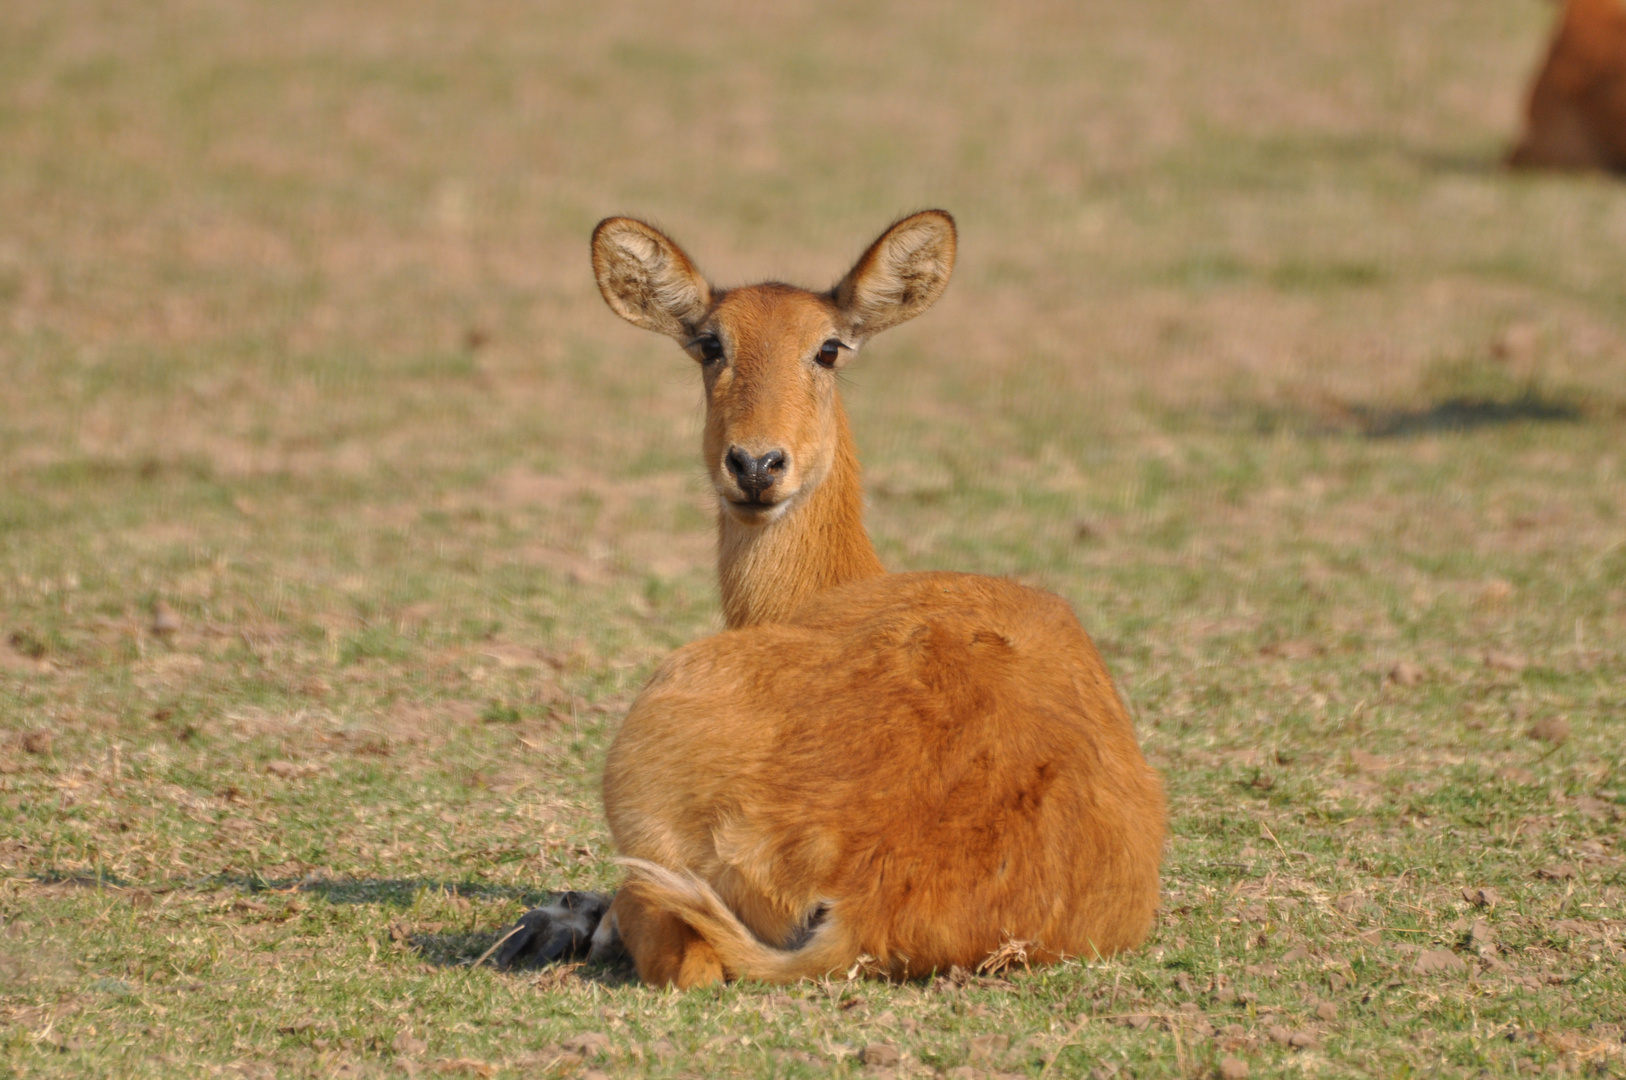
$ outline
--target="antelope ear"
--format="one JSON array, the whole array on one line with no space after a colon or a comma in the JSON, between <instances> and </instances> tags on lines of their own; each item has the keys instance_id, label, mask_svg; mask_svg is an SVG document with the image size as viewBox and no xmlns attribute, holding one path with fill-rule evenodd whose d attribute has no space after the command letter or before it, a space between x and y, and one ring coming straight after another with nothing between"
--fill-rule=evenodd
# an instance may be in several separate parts
<instances>
[{"instance_id":1,"label":"antelope ear","mask_svg":"<svg viewBox=\"0 0 1626 1080\"><path fill-rule=\"evenodd\" d=\"M874 242L834 290L834 298L841 311L850 320L855 334L866 337L908 320L925 311L941 296L949 281L956 256L956 230L953 218L945 211L927 209L896 222Z\"/></svg>"},{"instance_id":2,"label":"antelope ear","mask_svg":"<svg viewBox=\"0 0 1626 1080\"><path fill-rule=\"evenodd\" d=\"M634 325L684 340L691 336L694 328L704 317L711 304L711 288L689 258L675 242L651 226L627 217L606 218L595 228L592 238L592 259L596 281L609 308Z\"/></svg>"}]
</instances>

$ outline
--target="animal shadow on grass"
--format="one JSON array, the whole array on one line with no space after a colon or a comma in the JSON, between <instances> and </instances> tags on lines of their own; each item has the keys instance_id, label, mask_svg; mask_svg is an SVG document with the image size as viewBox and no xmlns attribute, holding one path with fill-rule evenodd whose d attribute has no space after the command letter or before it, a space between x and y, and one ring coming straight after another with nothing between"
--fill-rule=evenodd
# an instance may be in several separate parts
<instances>
[{"instance_id":1,"label":"animal shadow on grass","mask_svg":"<svg viewBox=\"0 0 1626 1080\"><path fill-rule=\"evenodd\" d=\"M1401 157L1422 172L1440 176L1485 177L1505 173L1505 156L1498 152L1463 149L1455 151L1436 147L1416 147L1408 145L1401 150Z\"/></svg>"},{"instance_id":2,"label":"animal shadow on grass","mask_svg":"<svg viewBox=\"0 0 1626 1080\"><path fill-rule=\"evenodd\" d=\"M1582 418L1581 410L1571 403L1549 399L1535 394L1527 394L1513 400L1501 401L1455 397L1424 408L1410 409L1375 409L1357 407L1352 410L1364 435L1369 438L1391 438L1440 432L1457 432L1524 422L1579 422Z\"/></svg>"},{"instance_id":3,"label":"animal shadow on grass","mask_svg":"<svg viewBox=\"0 0 1626 1080\"><path fill-rule=\"evenodd\" d=\"M507 955L502 947L518 926L505 926L493 931L439 932L401 932L400 939L426 962L440 967L463 967L487 964L502 970L520 972L555 966L560 973L607 985L618 985L637 981L630 964L616 963L586 965L571 962L585 952L587 935L602 913L604 902L597 894L573 892L555 893L469 882L451 883L411 879L341 879L291 883L290 887L322 896L331 903L410 905L423 889L460 897L519 900L530 910L593 906L593 912L578 934L563 932L558 943L538 942L528 955Z\"/></svg>"},{"instance_id":4,"label":"animal shadow on grass","mask_svg":"<svg viewBox=\"0 0 1626 1080\"><path fill-rule=\"evenodd\" d=\"M1299 162L1347 169L1398 164L1403 168L1428 176L1449 176L1482 178L1505 175L1509 169L1507 155L1500 146L1444 145L1436 141L1419 141L1395 135L1370 133L1350 136L1318 135L1282 141Z\"/></svg>"},{"instance_id":5,"label":"animal shadow on grass","mask_svg":"<svg viewBox=\"0 0 1626 1080\"><path fill-rule=\"evenodd\" d=\"M1426 176L1485 177L1505 172L1505 156L1498 147L1441 146L1438 142L1421 142L1391 134L1366 133L1351 135L1316 133L1274 137L1239 143L1230 148L1234 162L1245 166L1241 175L1254 177L1263 183L1280 183L1280 166L1287 161L1300 168L1334 170L1344 174L1362 170L1394 170Z\"/></svg>"},{"instance_id":6,"label":"animal shadow on grass","mask_svg":"<svg viewBox=\"0 0 1626 1080\"><path fill-rule=\"evenodd\" d=\"M503 965L496 961L510 927L503 927L493 931L409 934L403 940L425 963L446 968L486 966L507 975L522 976L539 972L549 972L548 983L552 985L571 979L612 987L638 984L639 980L629 957L619 953L613 960L601 962L568 957L545 961L525 962Z\"/></svg>"},{"instance_id":7,"label":"animal shadow on grass","mask_svg":"<svg viewBox=\"0 0 1626 1080\"><path fill-rule=\"evenodd\" d=\"M1485 428L1508 426L1521 423L1576 423L1586 419L1582 409L1574 403L1531 392L1506 400L1456 396L1418 407L1380 407L1351 403L1328 397L1300 401L1284 407L1260 407L1253 412L1254 427L1263 434L1285 429L1308 435L1354 435L1373 440L1392 439L1434 434L1463 433Z\"/></svg>"},{"instance_id":8,"label":"animal shadow on grass","mask_svg":"<svg viewBox=\"0 0 1626 1080\"><path fill-rule=\"evenodd\" d=\"M374 904L408 907L424 892L471 899L490 900L517 900L528 905L538 904L553 894L549 892L476 882L449 882L409 878L384 878L378 879L337 878L333 879L296 879L283 882L242 879L250 891L283 891L292 890L320 896L332 904Z\"/></svg>"},{"instance_id":9,"label":"animal shadow on grass","mask_svg":"<svg viewBox=\"0 0 1626 1080\"><path fill-rule=\"evenodd\" d=\"M483 900L516 900L532 911L566 903L566 907L597 899L597 894L570 892L548 892L476 882L448 882L408 878L360 879L297 879L273 880L252 876L213 877L202 888L237 888L246 893L293 892L317 895L333 904L367 904L409 908L423 892ZM517 972L557 966L559 972L606 985L618 985L637 981L629 964L615 962L585 966L571 961L585 951L585 933L550 948L545 941L525 955L509 956L501 949L514 925L487 931L445 932L414 932L406 928L392 929L391 936L419 954L425 962L442 967L463 967L483 964ZM588 922L595 925L602 910L596 910Z\"/></svg>"},{"instance_id":10,"label":"animal shadow on grass","mask_svg":"<svg viewBox=\"0 0 1626 1080\"><path fill-rule=\"evenodd\" d=\"M174 881L151 889L160 892L208 891L235 889L247 894L272 893L299 893L319 896L333 904L368 904L408 908L424 893L483 900L506 899L533 906L553 896L553 892L476 882L452 882L413 878L270 878L251 873L212 875L204 878ZM42 879L42 883L60 883L123 889L138 887L109 876L97 879L81 876Z\"/></svg>"},{"instance_id":11,"label":"animal shadow on grass","mask_svg":"<svg viewBox=\"0 0 1626 1080\"><path fill-rule=\"evenodd\" d=\"M572 891L551 892L474 882L449 882L410 878L271 879L256 875L228 874L166 884L147 890L154 892L209 892L235 889L245 894L300 893L319 896L332 904L362 904L408 908L425 892L472 899L519 901L533 917L540 912L583 914L585 919L555 918L554 934L517 938L525 947L501 949L513 933L529 925L527 920L492 931L442 932L414 932L407 927L392 928L391 937L417 952L424 961L439 967L486 965L517 972L555 966L561 973L610 986L638 981L629 961L619 955L605 962L585 966L573 961L585 954L588 936L602 915L607 899L599 894ZM142 887L110 875L68 875L38 877L38 884L45 887L132 891Z\"/></svg>"},{"instance_id":12,"label":"animal shadow on grass","mask_svg":"<svg viewBox=\"0 0 1626 1080\"><path fill-rule=\"evenodd\" d=\"M494 961L494 953L504 939L503 929L493 932L444 933L413 934L405 938L405 942L425 963L446 968L485 966L507 975L523 976L544 971L554 972L552 983L572 978L609 987L638 984L638 978L630 960L622 957L606 963L567 959L535 964L517 964L511 967L500 967Z\"/></svg>"}]
</instances>

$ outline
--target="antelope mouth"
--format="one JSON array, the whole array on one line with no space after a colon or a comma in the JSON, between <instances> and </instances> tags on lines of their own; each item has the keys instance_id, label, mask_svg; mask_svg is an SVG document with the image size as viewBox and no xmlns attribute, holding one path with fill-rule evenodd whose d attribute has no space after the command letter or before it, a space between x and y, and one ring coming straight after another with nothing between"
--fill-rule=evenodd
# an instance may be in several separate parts
<instances>
[{"instance_id":1,"label":"antelope mouth","mask_svg":"<svg viewBox=\"0 0 1626 1080\"><path fill-rule=\"evenodd\" d=\"M728 511L737 520L746 524L761 524L774 520L786 510L790 501L790 496L767 500L737 498L731 495L723 495L722 499Z\"/></svg>"}]
</instances>

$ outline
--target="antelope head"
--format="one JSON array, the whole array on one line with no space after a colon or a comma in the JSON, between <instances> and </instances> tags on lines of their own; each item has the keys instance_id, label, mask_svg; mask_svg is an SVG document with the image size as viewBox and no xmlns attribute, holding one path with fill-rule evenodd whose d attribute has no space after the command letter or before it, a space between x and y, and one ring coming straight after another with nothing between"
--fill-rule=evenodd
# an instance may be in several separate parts
<instances>
[{"instance_id":1,"label":"antelope head","mask_svg":"<svg viewBox=\"0 0 1626 1080\"><path fill-rule=\"evenodd\" d=\"M926 311L946 289L955 259L956 231L948 213L932 209L906 217L887 229L834 287L821 293L773 282L724 290L712 287L680 247L656 228L624 216L604 220L593 232L593 271L609 307L632 324L673 337L701 368L707 409L702 453L724 517L749 528L771 524L805 501L828 479L843 454L853 456L838 393L838 374L871 336Z\"/></svg>"}]
</instances>

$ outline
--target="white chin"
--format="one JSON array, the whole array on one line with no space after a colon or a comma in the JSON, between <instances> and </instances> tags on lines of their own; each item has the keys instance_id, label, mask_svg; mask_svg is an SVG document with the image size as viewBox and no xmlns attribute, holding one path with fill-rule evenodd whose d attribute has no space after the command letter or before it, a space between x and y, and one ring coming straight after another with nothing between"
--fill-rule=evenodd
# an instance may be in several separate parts
<instances>
[{"instance_id":1,"label":"white chin","mask_svg":"<svg viewBox=\"0 0 1626 1080\"><path fill-rule=\"evenodd\" d=\"M752 526L763 526L771 523L783 516L794 499L790 498L780 500L771 505L739 504L720 496L723 508L723 512L739 523Z\"/></svg>"}]
</instances>

